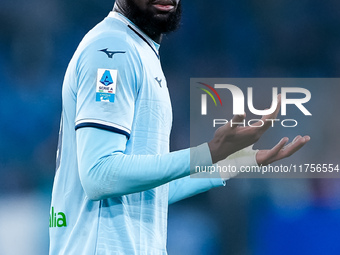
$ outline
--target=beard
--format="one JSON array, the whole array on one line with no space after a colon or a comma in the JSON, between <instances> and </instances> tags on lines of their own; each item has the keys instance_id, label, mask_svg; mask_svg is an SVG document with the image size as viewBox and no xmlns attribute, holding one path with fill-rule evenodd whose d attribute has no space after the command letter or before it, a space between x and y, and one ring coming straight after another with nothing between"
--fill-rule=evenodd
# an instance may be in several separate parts
<instances>
[{"instance_id":1,"label":"beard","mask_svg":"<svg viewBox=\"0 0 340 255\"><path fill-rule=\"evenodd\" d=\"M165 34L176 30L179 28L181 19L182 11L181 1L180 0L175 11L163 14L155 14L150 11L146 10L142 10L134 4L132 0L126 0L129 4L128 11L128 17L130 17L131 21L147 34L153 36L151 35Z\"/></svg>"}]
</instances>

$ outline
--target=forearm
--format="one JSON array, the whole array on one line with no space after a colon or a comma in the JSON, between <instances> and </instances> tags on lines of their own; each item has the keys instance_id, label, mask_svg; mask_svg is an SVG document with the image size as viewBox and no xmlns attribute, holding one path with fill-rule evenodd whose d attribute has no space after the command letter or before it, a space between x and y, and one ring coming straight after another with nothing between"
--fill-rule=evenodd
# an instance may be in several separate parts
<instances>
[{"instance_id":1,"label":"forearm","mask_svg":"<svg viewBox=\"0 0 340 255\"><path fill-rule=\"evenodd\" d=\"M213 188L222 186L226 185L225 180L229 179L237 175L237 173L202 172L200 173L193 174L189 177L182 178L171 182L169 190L169 199L168 203L171 204L186 198L205 192ZM250 146L231 155L226 159L219 161L217 164L222 167L225 166L235 166L237 170L242 166L248 166L257 165L256 156L257 150L252 150Z\"/></svg>"},{"instance_id":2,"label":"forearm","mask_svg":"<svg viewBox=\"0 0 340 255\"><path fill-rule=\"evenodd\" d=\"M96 200L113 197L144 191L161 185L173 180L186 176L190 174L189 164L185 158L189 155L186 150L164 155L126 155L122 153L116 153L100 159L96 165L90 168L81 170L80 175L81 181L86 193L90 199Z\"/></svg>"},{"instance_id":3,"label":"forearm","mask_svg":"<svg viewBox=\"0 0 340 255\"><path fill-rule=\"evenodd\" d=\"M256 153L257 155L258 150L253 150L252 145L250 146L245 148L241 150L234 153L227 158L216 163L215 165L217 165L228 170L232 169L233 170L229 172L227 171L221 171L219 174L222 179L227 180L236 176L239 174L243 167L252 166L257 166Z\"/></svg>"},{"instance_id":4,"label":"forearm","mask_svg":"<svg viewBox=\"0 0 340 255\"><path fill-rule=\"evenodd\" d=\"M96 134L99 132L108 132L91 128L85 128L77 131L78 157L79 173L83 188L88 197L93 200L98 200L110 197L114 197L144 191L156 187L177 179L190 175L191 170L190 165L190 158L195 161L193 165L200 165L211 164L211 160L207 162L206 158L200 156L203 147L207 148L207 145L160 155L127 155L123 153L124 149L121 144L126 143L125 137L121 135L109 132L104 136ZM105 142L98 141L99 137L105 137ZM100 146L93 146L100 143Z\"/></svg>"}]
</instances>

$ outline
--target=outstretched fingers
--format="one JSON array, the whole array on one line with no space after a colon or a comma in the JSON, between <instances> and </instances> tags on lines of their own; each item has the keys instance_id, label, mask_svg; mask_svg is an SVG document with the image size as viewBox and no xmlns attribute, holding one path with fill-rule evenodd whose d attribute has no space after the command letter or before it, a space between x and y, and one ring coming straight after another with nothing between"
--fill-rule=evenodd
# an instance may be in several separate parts
<instances>
[{"instance_id":1,"label":"outstretched fingers","mask_svg":"<svg viewBox=\"0 0 340 255\"><path fill-rule=\"evenodd\" d=\"M300 149L301 148L310 140L310 136L305 136L303 137L299 135L299 136L295 137L291 143L287 144L288 140L288 138L286 137L282 138L272 149L268 150L260 150L256 155L256 159L258 164L261 165L267 165L271 163L282 159L290 156Z\"/></svg>"},{"instance_id":2,"label":"outstretched fingers","mask_svg":"<svg viewBox=\"0 0 340 255\"><path fill-rule=\"evenodd\" d=\"M273 157L277 155L284 147L288 141L289 139L286 137L282 138L270 151L269 149L268 156L269 157Z\"/></svg>"},{"instance_id":3,"label":"outstretched fingers","mask_svg":"<svg viewBox=\"0 0 340 255\"><path fill-rule=\"evenodd\" d=\"M283 148L282 155L283 153L282 157L288 157L290 156L303 147L310 139L310 137L308 136L303 136L305 137L299 136L297 136L293 141Z\"/></svg>"}]
</instances>

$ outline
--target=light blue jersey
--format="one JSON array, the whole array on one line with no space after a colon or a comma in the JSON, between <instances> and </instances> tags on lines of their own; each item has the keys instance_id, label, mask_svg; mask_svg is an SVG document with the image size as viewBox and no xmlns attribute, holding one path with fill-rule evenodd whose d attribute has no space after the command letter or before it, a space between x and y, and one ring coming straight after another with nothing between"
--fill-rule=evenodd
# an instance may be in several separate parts
<instances>
[{"instance_id":1,"label":"light blue jersey","mask_svg":"<svg viewBox=\"0 0 340 255\"><path fill-rule=\"evenodd\" d=\"M65 254L69 255L76 254L96 255L109 254L166 254L167 208L170 203L224 184L221 179L210 179L190 180L190 157L197 158L197 165L211 165L210 151L206 144L193 149L169 153L169 138L172 121L172 113L167 84L161 68L158 52L159 46L123 16L112 11L107 17L86 35L76 51L67 69L63 86L63 109L57 160L57 168L53 188L50 221L50 255Z\"/></svg>"}]
</instances>

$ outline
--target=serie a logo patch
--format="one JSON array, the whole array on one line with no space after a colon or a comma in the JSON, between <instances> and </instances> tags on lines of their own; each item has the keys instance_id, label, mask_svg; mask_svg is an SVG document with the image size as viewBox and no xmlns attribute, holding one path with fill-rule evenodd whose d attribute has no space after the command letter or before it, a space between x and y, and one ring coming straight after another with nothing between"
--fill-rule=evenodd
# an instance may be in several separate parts
<instances>
[{"instance_id":1,"label":"serie a logo patch","mask_svg":"<svg viewBox=\"0 0 340 255\"><path fill-rule=\"evenodd\" d=\"M117 70L109 69L98 69L97 72L96 93L96 101L105 102L114 102L115 98L117 78L117 74L118 72Z\"/></svg>"}]
</instances>

